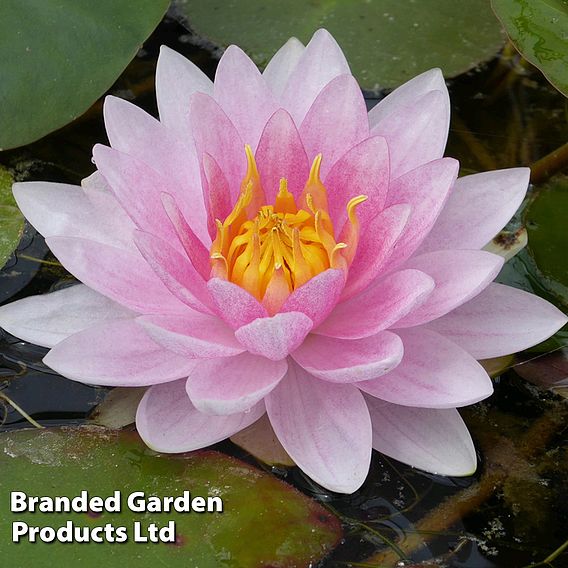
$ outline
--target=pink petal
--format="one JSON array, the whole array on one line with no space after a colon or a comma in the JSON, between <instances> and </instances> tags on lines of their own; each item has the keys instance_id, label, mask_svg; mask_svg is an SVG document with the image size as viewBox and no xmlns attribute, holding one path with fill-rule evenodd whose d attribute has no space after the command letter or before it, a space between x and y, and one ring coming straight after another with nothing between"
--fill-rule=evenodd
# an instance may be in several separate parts
<instances>
[{"instance_id":1,"label":"pink petal","mask_svg":"<svg viewBox=\"0 0 568 568\"><path fill-rule=\"evenodd\" d=\"M526 168L513 168L470 175L457 180L445 206L432 229L420 248L421 252L448 249L479 249L486 245L507 223L519 207L525 195L529 181L530 170Z\"/></svg>"},{"instance_id":2,"label":"pink petal","mask_svg":"<svg viewBox=\"0 0 568 568\"><path fill-rule=\"evenodd\" d=\"M410 206L403 204L397 204L384 210L368 222L367 226L362 227L362 233L360 237L355 257L349 268L347 281L342 294L342 300L346 300L362 291L376 279L388 259L393 252L397 242L407 224L411 210Z\"/></svg>"},{"instance_id":3,"label":"pink petal","mask_svg":"<svg viewBox=\"0 0 568 568\"><path fill-rule=\"evenodd\" d=\"M211 271L210 257L209 252L188 224L175 199L171 194L163 193L161 196L162 204L167 215L185 252L195 269L203 279L208 279Z\"/></svg>"},{"instance_id":4,"label":"pink petal","mask_svg":"<svg viewBox=\"0 0 568 568\"><path fill-rule=\"evenodd\" d=\"M320 92L301 123L300 134L310 162L319 154L323 155L321 167L321 175L323 179L336 162L347 150L361 142L369 136L369 128L366 107L362 92L356 80L350 74L336 77L328 84Z\"/></svg>"},{"instance_id":5,"label":"pink petal","mask_svg":"<svg viewBox=\"0 0 568 568\"><path fill-rule=\"evenodd\" d=\"M391 179L395 179L420 166L443 156L448 134L449 124L449 104L447 92L435 91L430 91L423 96L410 106L401 105L388 116L384 118L371 130L371 134L383 136L387 140L390 154Z\"/></svg>"},{"instance_id":6,"label":"pink petal","mask_svg":"<svg viewBox=\"0 0 568 568\"><path fill-rule=\"evenodd\" d=\"M178 188L171 185L153 169L136 159L111 148L98 144L93 148L93 155L99 170L111 187L118 201L139 228L160 236L170 241L177 242L177 237L161 204L161 193L171 193L176 194Z\"/></svg>"},{"instance_id":7,"label":"pink petal","mask_svg":"<svg viewBox=\"0 0 568 568\"><path fill-rule=\"evenodd\" d=\"M305 49L304 45L296 38L292 37L279 49L269 62L263 72L263 76L267 84L275 97L280 98L286 87L290 76L296 67Z\"/></svg>"},{"instance_id":8,"label":"pink petal","mask_svg":"<svg viewBox=\"0 0 568 568\"><path fill-rule=\"evenodd\" d=\"M190 117L192 130L196 146L198 158L202 158L205 153L209 154L220 167L225 178L229 184L231 195L231 202L235 203L240 192L240 185L246 171L246 164L245 145L235 127L215 100L211 97L198 93L191 97L190 106Z\"/></svg>"},{"instance_id":9,"label":"pink petal","mask_svg":"<svg viewBox=\"0 0 568 568\"><path fill-rule=\"evenodd\" d=\"M246 353L234 357L221 359L213 359L205 361L199 361L189 375L186 385L187 392L194 406L200 411L208 414L219 415L226 415L247 411L274 389L286 373L288 366L286 360L274 361Z\"/></svg>"},{"instance_id":10,"label":"pink petal","mask_svg":"<svg viewBox=\"0 0 568 568\"><path fill-rule=\"evenodd\" d=\"M402 462L432 473L455 476L468 476L475 472L477 465L475 449L468 430L456 409L430 409L399 406L368 396L366 399L371 417L373 429L373 447L386 455Z\"/></svg>"},{"instance_id":11,"label":"pink petal","mask_svg":"<svg viewBox=\"0 0 568 568\"><path fill-rule=\"evenodd\" d=\"M156 95L160 118L162 123L177 134L182 141L190 139L191 134L187 118L190 98L193 93L201 92L211 96L213 91L213 85L211 81L199 68L186 58L163 44L160 49L156 72Z\"/></svg>"},{"instance_id":12,"label":"pink petal","mask_svg":"<svg viewBox=\"0 0 568 568\"><path fill-rule=\"evenodd\" d=\"M414 253L431 230L443 207L456 179L460 163L451 158L443 158L426 164L414 170L391 182L386 203L387 207L400 203L411 205L411 214L405 230L398 242L396 251L391 257L383 270L391 269L408 258Z\"/></svg>"},{"instance_id":13,"label":"pink petal","mask_svg":"<svg viewBox=\"0 0 568 568\"><path fill-rule=\"evenodd\" d=\"M485 251L470 250L456 251L438 251L411 258L405 265L405 268L411 268L419 270L431 276L435 282L435 288L425 302L396 323L394 327L398 328L410 327L428 322L442 316L473 298L489 285L498 274L504 263L504 258Z\"/></svg>"},{"instance_id":14,"label":"pink petal","mask_svg":"<svg viewBox=\"0 0 568 568\"><path fill-rule=\"evenodd\" d=\"M171 381L186 376L193 365L192 361L169 351L154 342L140 325L131 319L106 323L102 323L73 335L54 346L44 359L45 364L67 378L89 384L112 386L143 386Z\"/></svg>"},{"instance_id":15,"label":"pink petal","mask_svg":"<svg viewBox=\"0 0 568 568\"><path fill-rule=\"evenodd\" d=\"M369 381L388 373L400 363L403 355L403 344L398 336L386 330L375 335L360 339L349 340L320 336L312 334L308 336L301 346L292 354L293 359L310 374L320 379L336 383L348 383L360 381Z\"/></svg>"},{"instance_id":16,"label":"pink petal","mask_svg":"<svg viewBox=\"0 0 568 568\"><path fill-rule=\"evenodd\" d=\"M490 396L493 391L492 382L481 365L463 349L435 332L421 328L397 331L404 345L404 356L401 363L392 371L378 379L357 383L357 387L373 396L398 405L433 408L453 408L473 404Z\"/></svg>"},{"instance_id":17,"label":"pink petal","mask_svg":"<svg viewBox=\"0 0 568 568\"><path fill-rule=\"evenodd\" d=\"M116 214L106 208L95 207L81 187L71 185L45 182L25 182L13 184L13 191L16 202L28 221L46 238L56 236L85 238L121 248L128 248L127 244L131 237L128 233L131 227L126 226L120 227L116 222ZM115 206L119 208L115 200Z\"/></svg>"},{"instance_id":18,"label":"pink petal","mask_svg":"<svg viewBox=\"0 0 568 568\"><path fill-rule=\"evenodd\" d=\"M291 114L296 124L300 124L319 93L331 80L340 75L350 73L349 67L340 47L332 36L325 29L319 29L314 34L304 51L296 66L290 75L282 96L282 104Z\"/></svg>"},{"instance_id":19,"label":"pink petal","mask_svg":"<svg viewBox=\"0 0 568 568\"><path fill-rule=\"evenodd\" d=\"M497 357L526 349L543 341L552 335L567 323L568 318L550 303L535 295L504 285L492 283L482 293L445 316L429 323L428 327L447 337L462 347L477 359Z\"/></svg>"},{"instance_id":20,"label":"pink petal","mask_svg":"<svg viewBox=\"0 0 568 568\"><path fill-rule=\"evenodd\" d=\"M287 179L288 189L296 198L300 195L309 176L310 166L303 144L297 129L290 115L285 110L281 109L274 113L264 128L255 156L259 171L262 185L269 203L272 203L278 191L281 177Z\"/></svg>"},{"instance_id":21,"label":"pink petal","mask_svg":"<svg viewBox=\"0 0 568 568\"><path fill-rule=\"evenodd\" d=\"M213 157L209 153L204 153L202 158L203 178L203 190L208 219L207 219L209 234L213 240L217 233L216 220L224 220L231 212L233 208L229 183L220 167Z\"/></svg>"},{"instance_id":22,"label":"pink petal","mask_svg":"<svg viewBox=\"0 0 568 568\"><path fill-rule=\"evenodd\" d=\"M369 199L357 207L357 216L362 228L383 209L389 185L389 159L386 141L380 137L371 137L352 148L337 161L323 182L328 190L330 215L337 229L341 228L347 219L346 205L351 198L361 195L367 195Z\"/></svg>"},{"instance_id":23,"label":"pink petal","mask_svg":"<svg viewBox=\"0 0 568 568\"><path fill-rule=\"evenodd\" d=\"M356 339L370 336L390 327L414 308L422 304L434 288L434 282L432 278L417 270L409 269L393 273L369 287L359 294L342 303L338 304L331 314L314 332L322 335L346 339Z\"/></svg>"},{"instance_id":24,"label":"pink petal","mask_svg":"<svg viewBox=\"0 0 568 568\"><path fill-rule=\"evenodd\" d=\"M372 439L370 418L365 402L360 392L352 385L334 384L313 378L295 363L290 362L287 375L265 399L266 407L270 421L279 440L287 452L301 469L315 481L330 490L342 493L352 493L362 485L369 471Z\"/></svg>"},{"instance_id":25,"label":"pink petal","mask_svg":"<svg viewBox=\"0 0 568 568\"><path fill-rule=\"evenodd\" d=\"M139 405L136 417L136 424L138 432L146 444L155 451L170 453L178 453L196 450L216 443L249 426L261 417L265 411L264 403L259 403L247 413L240 413L227 416L213 416L199 412L192 404L185 390L186 379L152 387L146 392Z\"/></svg>"},{"instance_id":26,"label":"pink petal","mask_svg":"<svg viewBox=\"0 0 568 568\"><path fill-rule=\"evenodd\" d=\"M191 139L180 140L175 133L138 107L120 98L107 95L104 105L104 115L108 138L113 148L123 154L127 154L157 173L161 180L161 185L170 188L169 192L175 196L186 218L196 234L207 244L211 242L207 232L204 203L200 185L200 173L199 164ZM127 175L126 181L137 183L134 172ZM120 161L115 163L117 168L121 166ZM132 164L126 163L125 167L130 168ZM137 191L136 186L130 191ZM112 176L106 179L117 179Z\"/></svg>"},{"instance_id":27,"label":"pink petal","mask_svg":"<svg viewBox=\"0 0 568 568\"><path fill-rule=\"evenodd\" d=\"M112 239L108 244L122 248L136 250L132 237L134 231L136 226L126 212L120 205L108 184L100 172L97 171L81 181L81 186L93 210L89 212L91 219L97 219L99 230Z\"/></svg>"},{"instance_id":28,"label":"pink petal","mask_svg":"<svg viewBox=\"0 0 568 568\"><path fill-rule=\"evenodd\" d=\"M271 360L276 361L284 358L300 345L313 326L313 321L302 312L288 312L286 313L279 313L272 317L260 318L238 329L235 333L237 340L253 354L261 355Z\"/></svg>"},{"instance_id":29,"label":"pink petal","mask_svg":"<svg viewBox=\"0 0 568 568\"><path fill-rule=\"evenodd\" d=\"M172 294L193 309L205 313L212 313L212 303L207 288L206 283L188 259L179 253L164 240L149 233L137 231L135 235L135 242L148 264Z\"/></svg>"},{"instance_id":30,"label":"pink petal","mask_svg":"<svg viewBox=\"0 0 568 568\"><path fill-rule=\"evenodd\" d=\"M403 84L382 100L369 112L369 120L371 128L375 127L383 120L393 113L397 111L402 107L407 107L416 104L419 99L427 93L435 90L444 93L448 110L450 105L449 96L447 89L441 70L436 67L415 77Z\"/></svg>"},{"instance_id":31,"label":"pink petal","mask_svg":"<svg viewBox=\"0 0 568 568\"><path fill-rule=\"evenodd\" d=\"M312 320L315 327L328 316L337 303L344 285L344 275L341 270L329 269L311 279L305 284L297 289L287 298L280 311L283 312L302 312Z\"/></svg>"},{"instance_id":32,"label":"pink petal","mask_svg":"<svg viewBox=\"0 0 568 568\"><path fill-rule=\"evenodd\" d=\"M237 46L231 45L226 50L220 60L216 72L214 86L214 97L236 128L242 139L254 149L255 149L263 129L270 116L277 110L278 106L266 82L256 66L244 52Z\"/></svg>"},{"instance_id":33,"label":"pink petal","mask_svg":"<svg viewBox=\"0 0 568 568\"><path fill-rule=\"evenodd\" d=\"M46 294L31 296L25 298L0 307L0 326L13 335L23 340L45 347L52 347L73 334L100 323L133 318L136 314L85 286L81 284Z\"/></svg>"},{"instance_id":34,"label":"pink petal","mask_svg":"<svg viewBox=\"0 0 568 568\"><path fill-rule=\"evenodd\" d=\"M235 329L239 328L249 323L258 318L264 318L268 316L266 309L250 294L245 290L239 286L230 282L217 278L213 278L206 284L219 314L229 325Z\"/></svg>"},{"instance_id":35,"label":"pink petal","mask_svg":"<svg viewBox=\"0 0 568 568\"><path fill-rule=\"evenodd\" d=\"M130 252L90 240L62 237L50 237L46 242L54 254L69 272L89 287L130 309L143 313L184 313L188 308L171 294L138 252Z\"/></svg>"},{"instance_id":36,"label":"pink petal","mask_svg":"<svg viewBox=\"0 0 568 568\"><path fill-rule=\"evenodd\" d=\"M138 317L136 321L145 328L152 339L169 350L189 358L200 359L207 359L221 357L230 357L241 353L245 350L234 337L234 332L223 322L215 316L195 312L182 316L174 316L150 315Z\"/></svg>"},{"instance_id":37,"label":"pink petal","mask_svg":"<svg viewBox=\"0 0 568 568\"><path fill-rule=\"evenodd\" d=\"M199 165L194 151L189 151L175 133L143 110L130 102L113 96L106 96L104 104L104 116L107 133L111 146L115 149L139 160L157 172L166 179L170 178L172 187L182 189L188 201L193 202L193 208L187 212L194 214L195 221L202 221L203 211L201 196L199 189ZM197 216L196 205L201 216Z\"/></svg>"}]
</instances>

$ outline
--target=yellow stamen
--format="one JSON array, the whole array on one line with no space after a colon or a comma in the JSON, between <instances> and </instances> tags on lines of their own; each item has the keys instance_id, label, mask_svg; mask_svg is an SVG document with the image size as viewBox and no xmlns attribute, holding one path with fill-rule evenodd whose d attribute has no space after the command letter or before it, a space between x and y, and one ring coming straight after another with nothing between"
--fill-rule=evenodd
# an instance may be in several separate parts
<instances>
[{"instance_id":1,"label":"yellow stamen","mask_svg":"<svg viewBox=\"0 0 568 568\"><path fill-rule=\"evenodd\" d=\"M367 200L369 196L361 195L351 199L347 205L348 221L343 228L340 237L342 241L346 243L346 249L343 253L343 255L349 266L354 258L358 243L359 238L360 226L356 211L357 206Z\"/></svg>"},{"instance_id":2,"label":"yellow stamen","mask_svg":"<svg viewBox=\"0 0 568 568\"><path fill-rule=\"evenodd\" d=\"M327 191L320 178L321 154L315 158L298 206L293 196L288 190L286 177L280 180L279 188L273 205L266 204L265 194L251 148L247 145L245 149L247 160L247 172L241 184L241 192L233 210L223 222L216 220L217 234L211 248L212 276L226 279L244 288L264 304L269 313L276 313L291 292L303 285L316 275L330 267L347 271L357 242L359 227L355 209L367 196L360 196L350 200L347 207L348 220L343 229L340 241L336 240L335 230L328 211Z\"/></svg>"},{"instance_id":3,"label":"yellow stamen","mask_svg":"<svg viewBox=\"0 0 568 568\"><path fill-rule=\"evenodd\" d=\"M293 195L288 191L286 178L282 178L280 181L280 185L278 194L277 194L274 207L274 212L287 214L285 213L293 214L297 213L297 207Z\"/></svg>"},{"instance_id":4,"label":"yellow stamen","mask_svg":"<svg viewBox=\"0 0 568 568\"><path fill-rule=\"evenodd\" d=\"M318 210L328 211L327 192L320 178L320 172L322 160L322 154L318 154L313 161L308 179L302 193L300 200L300 206L304 208L307 206L313 211ZM309 198L311 205L307 203Z\"/></svg>"},{"instance_id":5,"label":"yellow stamen","mask_svg":"<svg viewBox=\"0 0 568 568\"><path fill-rule=\"evenodd\" d=\"M251 147L248 144L244 146L247 159L247 171L241 185L241 192L244 193L250 189L250 197L246 204L247 214L249 218L255 215L261 207L266 201L265 195L260 180L260 178L255 160Z\"/></svg>"}]
</instances>

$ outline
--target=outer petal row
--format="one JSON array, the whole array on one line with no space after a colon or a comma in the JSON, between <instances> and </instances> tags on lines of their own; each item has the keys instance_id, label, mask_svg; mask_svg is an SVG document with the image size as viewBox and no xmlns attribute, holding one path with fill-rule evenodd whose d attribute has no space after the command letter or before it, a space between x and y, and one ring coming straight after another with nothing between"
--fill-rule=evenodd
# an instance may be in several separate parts
<instances>
[{"instance_id":1,"label":"outer petal row","mask_svg":"<svg viewBox=\"0 0 568 568\"><path fill-rule=\"evenodd\" d=\"M142 438L149 447L160 452L175 453L191 451L202 448L223 440L253 423L265 413L264 403L259 403L247 412L223 416L214 416L200 412L194 407L186 393L186 379L165 384L152 386L145 394L138 408L136 419L137 430Z\"/></svg>"},{"instance_id":2,"label":"outer petal row","mask_svg":"<svg viewBox=\"0 0 568 568\"><path fill-rule=\"evenodd\" d=\"M108 323L118 320L135 318L136 314L84 285L80 284L48 294L33 296L0 307L0 326L10 333L23 340L45 347L52 347L72 335L90 327L104 322Z\"/></svg>"}]
</instances>

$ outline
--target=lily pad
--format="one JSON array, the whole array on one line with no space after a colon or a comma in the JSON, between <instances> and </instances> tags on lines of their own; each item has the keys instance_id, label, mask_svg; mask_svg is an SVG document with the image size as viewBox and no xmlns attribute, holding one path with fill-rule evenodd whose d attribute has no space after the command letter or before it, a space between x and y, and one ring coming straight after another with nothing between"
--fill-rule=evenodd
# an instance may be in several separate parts
<instances>
[{"instance_id":1,"label":"lily pad","mask_svg":"<svg viewBox=\"0 0 568 568\"><path fill-rule=\"evenodd\" d=\"M363 88L374 91L397 86L421 72L434 67L441 67L445 75L451 77L460 74L493 57L504 43L504 35L486 0L345 0L341 2L293 0L284 3L279 0L227 2L223 0L176 0L177 9L196 33L216 45L225 47L233 43L239 45L260 65L264 65L282 44L293 35L306 43L316 29L324 27L332 33L344 50L351 67Z\"/></svg>"},{"instance_id":2,"label":"lily pad","mask_svg":"<svg viewBox=\"0 0 568 568\"><path fill-rule=\"evenodd\" d=\"M12 189L13 177L8 171L0 166L0 268L3 267L19 244L25 222L23 217L17 206L12 194Z\"/></svg>"},{"instance_id":3,"label":"lily pad","mask_svg":"<svg viewBox=\"0 0 568 568\"><path fill-rule=\"evenodd\" d=\"M564 0L492 0L492 6L516 48L531 63L541 70L551 83L566 96L568 96L568 2Z\"/></svg>"},{"instance_id":4,"label":"lily pad","mask_svg":"<svg viewBox=\"0 0 568 568\"><path fill-rule=\"evenodd\" d=\"M0 501L8 505L11 491L23 491L29 496L77 496L84 489L92 496L109 497L118 489L122 496L121 512L57 513L4 513L0 519L0 555L11 566L44 566L47 554L53 566L129 566L133 563L142 568L160 565L174 567L198 566L202 568L225 566L240 568L267 566L306 566L318 561L336 545L342 536L338 519L318 504L280 480L241 461L214 451L203 451L173 456L157 454L147 449L134 432L114 431L91 427L43 430L23 430L0 435ZM22 521L31 526L60 528L69 520L77 526L94 528L109 523L114 527L125 526L130 539L124 543L46 543L11 542L12 522ZM148 496L166 497L182 495L188 489L193 497L219 496L223 501L223 513L130 512L126 500L130 493L141 490ZM175 543L142 543L133 541L133 524L139 520L145 530L152 523L165 528L170 520L175 522Z\"/></svg>"},{"instance_id":5,"label":"lily pad","mask_svg":"<svg viewBox=\"0 0 568 568\"><path fill-rule=\"evenodd\" d=\"M162 18L169 4L168 0L97 0L1 0L0 5L0 99L0 149L8 149L32 142L75 119L112 85Z\"/></svg>"},{"instance_id":6,"label":"lily pad","mask_svg":"<svg viewBox=\"0 0 568 568\"><path fill-rule=\"evenodd\" d=\"M524 217L528 233L528 245L527 249L542 276L540 283L564 305L568 307L568 257L566 253L568 246L568 233L566 229L566 211L568 211L568 176L558 176L542 187L528 206L525 212Z\"/></svg>"}]
</instances>

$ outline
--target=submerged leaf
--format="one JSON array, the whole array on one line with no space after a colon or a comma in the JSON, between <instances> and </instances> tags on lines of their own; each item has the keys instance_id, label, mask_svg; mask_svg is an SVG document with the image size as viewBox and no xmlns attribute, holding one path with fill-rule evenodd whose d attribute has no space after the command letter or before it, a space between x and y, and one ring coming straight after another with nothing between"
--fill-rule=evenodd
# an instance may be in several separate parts
<instances>
[{"instance_id":1,"label":"submerged leaf","mask_svg":"<svg viewBox=\"0 0 568 568\"><path fill-rule=\"evenodd\" d=\"M17 519L33 526L50 526L57 529L70 520L77 526L89 527L104 526L108 523L115 527L126 526L130 539L122 544L70 543L31 544L25 541L16 544L5 538L1 550L14 566L40 566L48 550L51 565L74 566L91 557L97 566L130 566L134 558L138 567L181 566L217 567L223 565L246 567L269 566L306 566L317 562L335 546L342 536L338 519L321 506L278 479L234 458L212 451L203 451L174 456L158 455L146 448L135 433L83 427L37 431L24 430L2 434L0 438L0 497L3 503L9 503L10 491L23 491L29 495L76 496L84 489L92 496L108 497L120 489L122 496L122 512L45 514L21 512L17 516L1 515L0 528L3 534L11 534L12 522ZM181 495L185 489L193 496L217 496L223 500L223 513L131 512L125 500L131 492L144 491L146 496L168 497ZM163 527L175 520L175 542L170 544L137 543L133 541L133 523L140 520L145 530L151 522Z\"/></svg>"}]
</instances>

